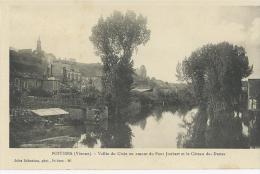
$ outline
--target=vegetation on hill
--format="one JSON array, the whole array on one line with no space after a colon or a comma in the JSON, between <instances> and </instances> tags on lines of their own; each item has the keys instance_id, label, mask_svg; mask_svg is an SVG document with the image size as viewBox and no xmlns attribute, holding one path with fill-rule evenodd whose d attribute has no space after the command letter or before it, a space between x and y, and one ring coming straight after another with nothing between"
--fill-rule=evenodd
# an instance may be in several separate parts
<instances>
[{"instance_id":1,"label":"vegetation on hill","mask_svg":"<svg viewBox=\"0 0 260 174\"><path fill-rule=\"evenodd\" d=\"M101 76L102 74L102 64L98 63L88 63L90 64L82 63L77 63L76 65L79 70L82 74L82 75L86 77L90 77Z\"/></svg>"},{"instance_id":2,"label":"vegetation on hill","mask_svg":"<svg viewBox=\"0 0 260 174\"><path fill-rule=\"evenodd\" d=\"M40 75L44 75L43 74L47 67L47 63L46 59L43 59L41 55L33 53L34 52L27 52L25 53L17 51L10 50L10 54L9 58L10 62L10 71L11 73L15 72L26 73L35 73Z\"/></svg>"}]
</instances>

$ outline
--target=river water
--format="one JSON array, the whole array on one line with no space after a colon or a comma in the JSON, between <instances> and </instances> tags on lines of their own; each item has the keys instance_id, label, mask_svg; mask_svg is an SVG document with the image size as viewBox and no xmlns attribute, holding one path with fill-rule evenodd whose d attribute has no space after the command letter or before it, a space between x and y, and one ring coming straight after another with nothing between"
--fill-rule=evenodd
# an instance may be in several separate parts
<instances>
[{"instance_id":1,"label":"river water","mask_svg":"<svg viewBox=\"0 0 260 174\"><path fill-rule=\"evenodd\" d=\"M44 132L39 131L37 134L36 139L29 140L18 147L55 147L68 148L72 147L77 148L182 148L185 138L188 133L187 129L189 129L192 121L198 110L197 108L189 109L182 109L175 107L154 107L141 111L140 114L130 110L127 116L120 117L126 119L119 119L122 121L110 120L106 120L96 123L83 123L71 125L58 125L44 130ZM248 136L248 128L242 123L242 133L246 136ZM30 135L32 129L24 135Z\"/></svg>"},{"instance_id":2,"label":"river water","mask_svg":"<svg viewBox=\"0 0 260 174\"><path fill-rule=\"evenodd\" d=\"M138 123L140 124L138 125L130 125L130 127L134 136L132 139L132 143L133 147L141 147L162 148L173 148L177 147L177 138L178 134L182 133L186 133L186 130L182 127L181 126L183 123L183 118L187 119L194 115L197 111L198 110L194 109L184 114L184 115L177 111L173 113L173 112L169 111L163 112L161 118L159 119L155 116L151 114L146 118Z\"/></svg>"},{"instance_id":3,"label":"river water","mask_svg":"<svg viewBox=\"0 0 260 174\"><path fill-rule=\"evenodd\" d=\"M135 116L127 122L123 123L108 124L107 127L98 126L96 127L92 125L86 125L86 131L81 135L79 140L74 146L75 148L80 147L115 147L119 148L123 147L146 148L177 148L177 138L180 133L186 134L186 130L183 126L183 119L189 121L197 113L197 109L188 110L184 111L180 111L175 108L168 109L166 110L160 107L158 107L148 112L142 113L137 116Z\"/></svg>"}]
</instances>

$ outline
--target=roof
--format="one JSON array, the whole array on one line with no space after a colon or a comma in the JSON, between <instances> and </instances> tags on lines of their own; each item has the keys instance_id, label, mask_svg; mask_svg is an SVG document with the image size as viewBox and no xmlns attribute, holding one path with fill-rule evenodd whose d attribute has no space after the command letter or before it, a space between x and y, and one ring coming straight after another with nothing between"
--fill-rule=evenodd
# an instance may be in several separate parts
<instances>
[{"instance_id":1,"label":"roof","mask_svg":"<svg viewBox=\"0 0 260 174\"><path fill-rule=\"evenodd\" d=\"M51 81L56 80L58 80L54 77L50 77L46 80L53 80Z\"/></svg>"},{"instance_id":2,"label":"roof","mask_svg":"<svg viewBox=\"0 0 260 174\"><path fill-rule=\"evenodd\" d=\"M70 113L62 109L58 108L47 108L49 109L44 109L30 110L37 115L42 116L50 116L61 115L68 114Z\"/></svg>"},{"instance_id":3,"label":"roof","mask_svg":"<svg viewBox=\"0 0 260 174\"><path fill-rule=\"evenodd\" d=\"M154 89L150 88L135 88L133 89L132 90L132 91L141 92L150 92Z\"/></svg>"},{"instance_id":4,"label":"roof","mask_svg":"<svg viewBox=\"0 0 260 174\"><path fill-rule=\"evenodd\" d=\"M15 77L23 78L32 79L40 79L40 80L44 78L40 75L36 73L28 73L16 72L12 72L12 75Z\"/></svg>"}]
</instances>

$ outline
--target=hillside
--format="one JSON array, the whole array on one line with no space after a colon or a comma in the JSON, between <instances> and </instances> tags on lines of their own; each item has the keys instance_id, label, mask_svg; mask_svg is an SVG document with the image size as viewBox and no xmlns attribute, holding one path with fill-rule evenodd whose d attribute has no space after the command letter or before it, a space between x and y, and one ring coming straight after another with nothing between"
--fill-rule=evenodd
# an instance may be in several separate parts
<instances>
[{"instance_id":1,"label":"hillside","mask_svg":"<svg viewBox=\"0 0 260 174\"><path fill-rule=\"evenodd\" d=\"M41 75L43 75L47 67L47 62L43 59L39 58L41 57L33 53L21 53L11 50L10 49L10 54L9 58L10 62L10 73L20 72L21 73L31 73Z\"/></svg>"},{"instance_id":2,"label":"hillside","mask_svg":"<svg viewBox=\"0 0 260 174\"><path fill-rule=\"evenodd\" d=\"M77 63L76 65L79 70L82 74L83 76L88 77L101 76L102 74L102 64L98 63L92 63L88 64L84 63Z\"/></svg>"}]
</instances>

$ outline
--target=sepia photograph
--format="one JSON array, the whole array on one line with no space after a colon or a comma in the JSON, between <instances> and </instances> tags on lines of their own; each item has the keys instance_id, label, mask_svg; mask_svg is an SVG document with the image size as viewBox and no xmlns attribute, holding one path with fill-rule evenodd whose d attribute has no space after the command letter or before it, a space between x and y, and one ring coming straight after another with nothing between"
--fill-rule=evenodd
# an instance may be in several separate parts
<instances>
[{"instance_id":1,"label":"sepia photograph","mask_svg":"<svg viewBox=\"0 0 260 174\"><path fill-rule=\"evenodd\" d=\"M210 5L183 5L171 3L128 3L92 2L87 4L45 3L12 4L9 9L9 144L9 148L192 148L215 149L255 149L260 147L260 6Z\"/></svg>"}]
</instances>

